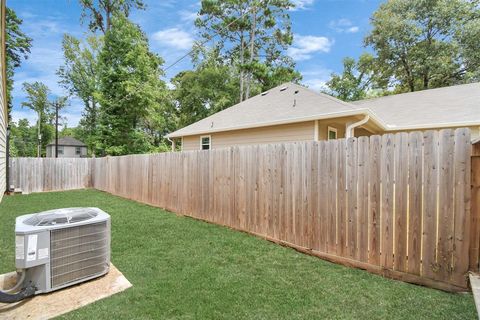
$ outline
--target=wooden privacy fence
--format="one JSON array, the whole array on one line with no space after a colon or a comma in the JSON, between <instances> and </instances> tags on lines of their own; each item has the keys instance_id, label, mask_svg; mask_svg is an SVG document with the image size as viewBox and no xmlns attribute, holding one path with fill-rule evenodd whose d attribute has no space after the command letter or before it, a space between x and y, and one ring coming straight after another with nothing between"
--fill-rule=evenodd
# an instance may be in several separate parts
<instances>
[{"instance_id":1,"label":"wooden privacy fence","mask_svg":"<svg viewBox=\"0 0 480 320\"><path fill-rule=\"evenodd\" d=\"M24 193L78 189L91 187L91 163L92 159L82 158L10 158L10 169L9 186Z\"/></svg>"},{"instance_id":2,"label":"wooden privacy fence","mask_svg":"<svg viewBox=\"0 0 480 320\"><path fill-rule=\"evenodd\" d=\"M328 141L234 147L225 149L144 155L83 159L16 159L16 174L23 188L29 192L86 187L90 186L116 195L161 207L185 215L242 230L332 261L365 269L385 276L447 290L464 290L467 286L467 271L472 270L478 271L479 239L480 228L477 208L471 215L471 152L470 133L468 129L403 133ZM480 198L480 190L474 188L475 196Z\"/></svg>"},{"instance_id":3,"label":"wooden privacy fence","mask_svg":"<svg viewBox=\"0 0 480 320\"><path fill-rule=\"evenodd\" d=\"M93 165L93 184L95 188L138 201L162 207L175 212L253 233L330 260L362 268L391 277L448 290L456 290L467 286L467 271L478 268L478 243L469 255L471 221L470 209L471 149L469 129L449 130L403 133L329 141L237 147L204 151L111 157L96 159Z\"/></svg>"}]
</instances>

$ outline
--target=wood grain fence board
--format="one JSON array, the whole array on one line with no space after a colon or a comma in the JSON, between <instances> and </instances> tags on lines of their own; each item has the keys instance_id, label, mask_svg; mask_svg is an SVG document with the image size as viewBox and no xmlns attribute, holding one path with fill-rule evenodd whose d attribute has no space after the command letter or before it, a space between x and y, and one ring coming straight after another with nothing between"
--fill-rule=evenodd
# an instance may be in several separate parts
<instances>
[{"instance_id":1,"label":"wood grain fence board","mask_svg":"<svg viewBox=\"0 0 480 320\"><path fill-rule=\"evenodd\" d=\"M318 156L319 178L319 186L317 202L318 204L318 211L319 217L318 219L319 227L318 250L321 252L327 252L327 237L328 215L328 176L329 178L328 169L328 149L329 151L328 143L324 141L319 142Z\"/></svg>"},{"instance_id":2,"label":"wood grain fence board","mask_svg":"<svg viewBox=\"0 0 480 320\"><path fill-rule=\"evenodd\" d=\"M407 220L408 222L408 177L409 173L408 158L408 133L400 133L395 135L395 206L394 215L395 219L394 234L394 269L400 271L407 271L407 257L408 235Z\"/></svg>"},{"instance_id":3,"label":"wood grain fence board","mask_svg":"<svg viewBox=\"0 0 480 320\"><path fill-rule=\"evenodd\" d=\"M408 236L408 272L416 275L420 275L421 267L421 249L422 227L422 196L423 158L423 136L421 132L413 132L409 134L409 150L408 154L409 172L408 182L409 188L409 213Z\"/></svg>"},{"instance_id":4,"label":"wood grain fence board","mask_svg":"<svg viewBox=\"0 0 480 320\"><path fill-rule=\"evenodd\" d=\"M294 189L294 200L293 198L294 206L294 220L295 232L295 241L292 243L297 243L300 245L303 241L303 232L302 228L303 220L303 199L302 195L303 187L303 165L299 165L303 162L302 157L303 152L302 147L300 143L296 143L294 148L295 152L294 163L295 168L293 171L293 175L294 179L293 183Z\"/></svg>"},{"instance_id":5,"label":"wood grain fence board","mask_svg":"<svg viewBox=\"0 0 480 320\"><path fill-rule=\"evenodd\" d=\"M338 141L334 140L328 141L327 162L328 173L327 194L328 209L327 220L327 252L334 254L336 251L336 216L337 186L336 181L337 177L338 153Z\"/></svg>"},{"instance_id":6,"label":"wood grain fence board","mask_svg":"<svg viewBox=\"0 0 480 320\"><path fill-rule=\"evenodd\" d=\"M438 203L437 260L438 271L436 274L437 279L449 278L451 272L452 266L453 238L454 228L454 207L453 203L454 199L454 148L454 132L450 129L446 129L439 132L439 198Z\"/></svg>"},{"instance_id":7,"label":"wood grain fence board","mask_svg":"<svg viewBox=\"0 0 480 320\"><path fill-rule=\"evenodd\" d=\"M293 159L293 144L286 144L285 147L285 159L286 163L285 168L285 210L284 214L285 218L285 237L286 241L293 242L294 240L292 236L293 234L292 224L293 222L293 205L292 200L293 196L292 187L292 181Z\"/></svg>"},{"instance_id":8,"label":"wood grain fence board","mask_svg":"<svg viewBox=\"0 0 480 320\"><path fill-rule=\"evenodd\" d=\"M337 217L338 215L337 224L338 238L337 255L344 257L348 256L347 251L347 240L348 222L347 199L346 195L347 185L346 178L347 180L346 172L347 174L347 141L344 139L340 139L338 142L338 159L337 182L338 186L337 197Z\"/></svg>"},{"instance_id":9,"label":"wood grain fence board","mask_svg":"<svg viewBox=\"0 0 480 320\"><path fill-rule=\"evenodd\" d=\"M347 212L348 216L347 231L347 246L348 258L357 259L357 213L358 215L357 206L357 184L358 180L357 171L358 167L357 158L358 153L357 144L357 138L351 138L347 140L347 163L346 170L347 182Z\"/></svg>"},{"instance_id":10,"label":"wood grain fence board","mask_svg":"<svg viewBox=\"0 0 480 320\"><path fill-rule=\"evenodd\" d=\"M461 286L466 286L468 277L467 273L469 270L469 262L467 258L469 255L469 247L471 215L471 156L470 131L465 128L455 130L455 157L454 161L455 175L455 196L454 209L455 213L454 224L454 246L452 266L453 272L450 278L454 284ZM475 247L477 244L473 244Z\"/></svg>"},{"instance_id":11,"label":"wood grain fence board","mask_svg":"<svg viewBox=\"0 0 480 320\"><path fill-rule=\"evenodd\" d=\"M380 223L381 215L381 136L370 136L370 150L369 173L369 205L368 220L369 230L368 228L369 236L369 255L368 262L373 265L380 265L380 256L381 246L380 246L382 234L381 233L381 221Z\"/></svg>"},{"instance_id":12,"label":"wood grain fence board","mask_svg":"<svg viewBox=\"0 0 480 320\"><path fill-rule=\"evenodd\" d=\"M273 176L272 183L272 202L271 207L272 213L272 222L271 237L279 239L279 220L282 210L282 191L283 187L282 176L282 154L281 145L273 145L272 148L272 175Z\"/></svg>"},{"instance_id":13,"label":"wood grain fence board","mask_svg":"<svg viewBox=\"0 0 480 320\"><path fill-rule=\"evenodd\" d=\"M438 267L436 263L436 235L437 223L438 179L438 132L432 131L426 131L424 135L424 203L422 223L423 227L422 248L422 276L433 279L438 271Z\"/></svg>"},{"instance_id":14,"label":"wood grain fence board","mask_svg":"<svg viewBox=\"0 0 480 320\"><path fill-rule=\"evenodd\" d=\"M278 239L286 239L285 235L286 217L286 175L285 169L286 165L286 161L285 146L283 145L277 145L278 151L279 162L278 163L278 169L280 180L279 197L280 199L278 215Z\"/></svg>"},{"instance_id":15,"label":"wood grain fence board","mask_svg":"<svg viewBox=\"0 0 480 320\"><path fill-rule=\"evenodd\" d=\"M358 168L357 170L358 174L357 209L358 218L357 235L358 250L357 255L359 260L363 262L368 262L368 217L369 199L368 195L369 179L369 166L368 166L370 150L370 142L368 137L360 137L358 140Z\"/></svg>"},{"instance_id":16,"label":"wood grain fence board","mask_svg":"<svg viewBox=\"0 0 480 320\"><path fill-rule=\"evenodd\" d=\"M313 156L313 143L303 143L304 149L304 160L306 164L304 167L304 173L303 196L304 202L303 206L304 216L303 226L304 238L304 247L311 249L313 245L312 244L312 232L313 234L312 225L312 219L313 213L314 199L315 185L313 181L314 179L314 164L315 160Z\"/></svg>"},{"instance_id":17,"label":"wood grain fence board","mask_svg":"<svg viewBox=\"0 0 480 320\"><path fill-rule=\"evenodd\" d=\"M381 213L382 237L381 246L382 266L388 269L393 269L393 230L394 188L394 149L393 134L387 134L382 137L381 170L382 188Z\"/></svg>"},{"instance_id":18,"label":"wood grain fence board","mask_svg":"<svg viewBox=\"0 0 480 320\"><path fill-rule=\"evenodd\" d=\"M311 166L312 164L311 173L312 179L311 184L310 195L312 203L311 204L311 216L309 222L310 228L310 232L309 247L314 250L319 250L317 238L319 238L319 208L318 204L319 182L319 174L318 151L319 145L316 141L312 144L311 157Z\"/></svg>"}]
</instances>

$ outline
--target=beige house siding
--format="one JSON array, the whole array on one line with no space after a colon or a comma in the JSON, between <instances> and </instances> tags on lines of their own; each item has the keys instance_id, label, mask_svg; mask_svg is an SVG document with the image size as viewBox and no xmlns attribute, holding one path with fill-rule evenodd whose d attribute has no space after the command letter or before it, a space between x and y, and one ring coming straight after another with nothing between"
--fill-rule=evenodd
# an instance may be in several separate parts
<instances>
[{"instance_id":1,"label":"beige house siding","mask_svg":"<svg viewBox=\"0 0 480 320\"><path fill-rule=\"evenodd\" d=\"M256 128L228 131L199 135L186 136L182 138L182 151L200 150L200 136L211 136L211 148L223 148L232 146L290 142L314 140L317 135L317 140L327 140L329 127L337 129L337 139L345 138L346 126L359 120L359 117L347 117L296 123ZM384 134L388 132L370 128L370 130L361 127L354 130L354 137L367 136L375 134ZM472 140L476 139L480 137L480 127L470 127ZM390 133L401 132L410 132L416 130L399 130Z\"/></svg>"},{"instance_id":2,"label":"beige house siding","mask_svg":"<svg viewBox=\"0 0 480 320\"><path fill-rule=\"evenodd\" d=\"M264 127L238 130L213 133L209 134L211 137L211 148L221 148L240 145L262 144L300 141L313 140L315 131L315 125L314 121L307 121L309 122L304 122L282 125ZM200 149L200 135L195 135L191 136L185 136L182 140L182 151L196 150Z\"/></svg>"},{"instance_id":3,"label":"beige house siding","mask_svg":"<svg viewBox=\"0 0 480 320\"><path fill-rule=\"evenodd\" d=\"M8 117L6 98L5 71L6 73L5 64L5 0L0 0L0 17L1 21L0 44L0 113L0 202L3 197L4 192L6 189L6 170L7 166L6 159L6 132Z\"/></svg>"}]
</instances>

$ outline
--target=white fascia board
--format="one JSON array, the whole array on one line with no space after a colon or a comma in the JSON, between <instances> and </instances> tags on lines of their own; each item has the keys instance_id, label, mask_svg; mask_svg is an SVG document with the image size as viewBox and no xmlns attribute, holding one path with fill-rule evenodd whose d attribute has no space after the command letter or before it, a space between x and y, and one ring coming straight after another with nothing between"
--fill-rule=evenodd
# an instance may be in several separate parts
<instances>
[{"instance_id":1,"label":"white fascia board","mask_svg":"<svg viewBox=\"0 0 480 320\"><path fill-rule=\"evenodd\" d=\"M373 121L383 129L385 130L386 128L382 121L371 112L371 110L365 108L363 109L358 108L353 110L329 113L325 114L308 116L306 117L290 118L290 119L258 123L247 125L230 127L226 128L219 128L203 130L196 131L188 133L179 133L173 132L165 137L172 138L176 138L184 136L199 135L208 134L218 132L223 132L246 129L278 125L311 121L328 119L348 116L361 115L369 115Z\"/></svg>"}]
</instances>

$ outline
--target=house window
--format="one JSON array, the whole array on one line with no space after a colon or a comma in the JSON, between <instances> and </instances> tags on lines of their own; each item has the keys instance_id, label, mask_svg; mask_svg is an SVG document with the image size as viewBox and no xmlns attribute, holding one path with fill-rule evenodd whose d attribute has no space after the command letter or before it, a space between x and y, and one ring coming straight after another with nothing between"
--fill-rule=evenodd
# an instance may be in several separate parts
<instances>
[{"instance_id":1,"label":"house window","mask_svg":"<svg viewBox=\"0 0 480 320\"><path fill-rule=\"evenodd\" d=\"M58 146L58 155L63 155L64 153L64 147L62 146Z\"/></svg>"},{"instance_id":2,"label":"house window","mask_svg":"<svg viewBox=\"0 0 480 320\"><path fill-rule=\"evenodd\" d=\"M81 155L81 147L76 147L75 150L75 154L77 155Z\"/></svg>"},{"instance_id":3,"label":"house window","mask_svg":"<svg viewBox=\"0 0 480 320\"><path fill-rule=\"evenodd\" d=\"M209 136L201 136L200 139L200 149L203 150L209 150L211 147L211 137Z\"/></svg>"},{"instance_id":4,"label":"house window","mask_svg":"<svg viewBox=\"0 0 480 320\"><path fill-rule=\"evenodd\" d=\"M337 129L333 127L328 127L328 135L327 133L328 140L333 140L337 139Z\"/></svg>"}]
</instances>

